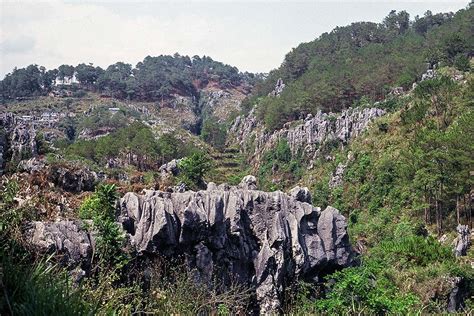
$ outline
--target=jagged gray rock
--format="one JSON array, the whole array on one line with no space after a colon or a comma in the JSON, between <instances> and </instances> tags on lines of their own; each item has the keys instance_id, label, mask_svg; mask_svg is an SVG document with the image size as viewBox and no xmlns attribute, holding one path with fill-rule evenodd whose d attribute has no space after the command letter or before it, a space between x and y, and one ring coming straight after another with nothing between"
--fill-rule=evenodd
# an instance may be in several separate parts
<instances>
[{"instance_id":1,"label":"jagged gray rock","mask_svg":"<svg viewBox=\"0 0 474 316\"><path fill-rule=\"evenodd\" d=\"M62 263L66 265L75 266L81 264L84 268L90 264L90 261L95 244L91 237L84 228L84 224L80 221L66 221L44 222L38 221L32 222L26 233L27 239L32 246L43 252L55 252L62 255Z\"/></svg>"},{"instance_id":2,"label":"jagged gray rock","mask_svg":"<svg viewBox=\"0 0 474 316\"><path fill-rule=\"evenodd\" d=\"M129 235L132 244L139 253L158 253L162 255L171 255L185 254L190 269L195 269L199 280L209 280L215 275L222 281L231 275L240 282L248 285L255 289L255 294L262 313L276 312L281 306L281 301L284 289L296 278L314 281L326 273L353 264L354 254L349 242L345 218L334 208L328 207L323 211L319 208L299 201L283 192L264 192L245 188L220 185L205 191L176 193L156 191L147 191L144 195L128 192L120 201L120 215L119 220Z\"/></svg>"},{"instance_id":3,"label":"jagged gray rock","mask_svg":"<svg viewBox=\"0 0 474 316\"><path fill-rule=\"evenodd\" d=\"M274 90L268 94L270 96L279 97L283 91L286 85L284 84L282 79L280 77L276 82Z\"/></svg>"},{"instance_id":4,"label":"jagged gray rock","mask_svg":"<svg viewBox=\"0 0 474 316\"><path fill-rule=\"evenodd\" d=\"M348 165L352 160L353 156L352 152L349 152L347 156L347 160L344 162L340 162L337 167L328 183L329 188L333 189L339 187L343 184L343 180L345 171Z\"/></svg>"},{"instance_id":5,"label":"jagged gray rock","mask_svg":"<svg viewBox=\"0 0 474 316\"><path fill-rule=\"evenodd\" d=\"M3 168L6 162L7 151L11 161L20 161L26 156L33 157L37 156L36 131L33 124L28 124L28 121L24 119L20 119L12 113L0 113L0 174L3 174Z\"/></svg>"},{"instance_id":6,"label":"jagged gray rock","mask_svg":"<svg viewBox=\"0 0 474 316\"><path fill-rule=\"evenodd\" d=\"M469 229L468 225L460 225L460 223L457 227L457 231L458 235L457 237L454 241L454 252L456 257L462 256L466 256L471 243L470 237L471 233Z\"/></svg>"},{"instance_id":7,"label":"jagged gray rock","mask_svg":"<svg viewBox=\"0 0 474 316\"><path fill-rule=\"evenodd\" d=\"M247 148L252 148L253 152L249 152L258 162L263 155L265 151L275 147L280 139L286 139L290 147L292 154L296 155L299 151L303 153L312 160L320 156L320 149L321 145L329 141L337 141L346 145L353 138L361 134L369 125L373 120L385 114L384 110L376 108L355 108L345 110L339 114L325 113L319 112L314 116L309 116L304 120L293 122L296 124L286 124L282 129L269 133L265 131L262 124L257 120L255 110L252 110L247 117L240 117L236 119L230 130L230 143L236 143L244 150ZM248 141L253 141L253 146L248 146Z\"/></svg>"},{"instance_id":8,"label":"jagged gray rock","mask_svg":"<svg viewBox=\"0 0 474 316\"><path fill-rule=\"evenodd\" d=\"M159 170L161 178L164 179L169 177L178 175L179 173L179 168L178 166L181 159L173 159L167 163L160 166Z\"/></svg>"},{"instance_id":9,"label":"jagged gray rock","mask_svg":"<svg viewBox=\"0 0 474 316\"><path fill-rule=\"evenodd\" d=\"M311 194L308 188L307 187L303 187L297 186L296 187L292 189L289 191L289 195L293 197L296 200L301 202L310 203L312 202L312 199Z\"/></svg>"},{"instance_id":10,"label":"jagged gray rock","mask_svg":"<svg viewBox=\"0 0 474 316\"><path fill-rule=\"evenodd\" d=\"M239 186L242 188L250 190L254 190L257 189L257 180L255 176L251 175L246 175L241 181Z\"/></svg>"},{"instance_id":11,"label":"jagged gray rock","mask_svg":"<svg viewBox=\"0 0 474 316\"><path fill-rule=\"evenodd\" d=\"M92 191L97 183L99 179L97 173L85 167L81 167L61 165L54 165L50 167L48 177L51 182L67 191L74 192L88 191Z\"/></svg>"},{"instance_id":12,"label":"jagged gray rock","mask_svg":"<svg viewBox=\"0 0 474 316\"><path fill-rule=\"evenodd\" d=\"M26 160L22 160L18 165L18 170L30 173L39 172L45 169L46 168L46 164L44 160L36 157Z\"/></svg>"}]
</instances>

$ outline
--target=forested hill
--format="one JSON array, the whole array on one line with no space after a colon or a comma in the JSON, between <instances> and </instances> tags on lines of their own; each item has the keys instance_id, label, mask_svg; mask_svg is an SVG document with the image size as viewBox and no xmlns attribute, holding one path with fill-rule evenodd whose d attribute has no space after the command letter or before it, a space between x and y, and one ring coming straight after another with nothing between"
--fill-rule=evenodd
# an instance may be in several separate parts
<instances>
[{"instance_id":1,"label":"forested hill","mask_svg":"<svg viewBox=\"0 0 474 316\"><path fill-rule=\"evenodd\" d=\"M6 100L25 97L33 97L47 94L59 85L76 85L83 89L102 93L115 98L143 101L155 101L165 99L174 94L189 96L194 96L198 94L197 90L209 84L214 84L226 88L252 84L255 79L255 75L248 73L242 73L236 68L214 60L206 56L201 57L197 56L191 57L175 54L174 56L162 55L155 57L148 56L133 68L131 64L120 62L111 65L104 69L83 63L76 66L68 65L62 65L55 69L48 70L37 65L30 65L25 68L15 69L0 82L0 91L1 99Z\"/></svg>"},{"instance_id":2,"label":"forested hill","mask_svg":"<svg viewBox=\"0 0 474 316\"><path fill-rule=\"evenodd\" d=\"M429 67L436 65L454 65L461 70L466 70L469 66L468 57L473 55L474 35L474 9L472 5L455 13L445 13L433 14L428 10L423 17L416 16L412 21L406 11L391 11L382 23L359 22L343 27L338 27L329 33L325 33L312 42L301 44L286 55L283 63L279 68L271 72L266 80L255 88L253 96L249 97L245 104L248 109L258 102L259 113L269 129L279 128L286 122L319 111L338 111L352 106L363 98L373 101L383 99L392 87L400 86L406 89L411 88L412 83ZM280 77L286 86L279 98L266 97L274 88Z\"/></svg>"}]
</instances>

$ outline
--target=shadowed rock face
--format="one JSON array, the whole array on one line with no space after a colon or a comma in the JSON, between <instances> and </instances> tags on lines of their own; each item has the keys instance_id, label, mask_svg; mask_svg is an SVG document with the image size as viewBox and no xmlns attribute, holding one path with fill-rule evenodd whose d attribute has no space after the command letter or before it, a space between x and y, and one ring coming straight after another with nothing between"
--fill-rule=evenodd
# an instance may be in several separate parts
<instances>
[{"instance_id":1,"label":"shadowed rock face","mask_svg":"<svg viewBox=\"0 0 474 316\"><path fill-rule=\"evenodd\" d=\"M241 282L253 286L261 312L277 311L280 306L282 294L286 286L297 278L311 280L317 280L322 274L352 264L354 258L346 230L346 220L336 209L329 207L322 211L308 203L302 202L282 192L264 192L250 189L245 183L238 187L210 186L206 191L175 193L156 191L148 191L143 195L129 192L120 201L120 221L130 236L130 240L139 252L169 255L185 254L189 267L196 270L198 279L206 283L216 276L221 280L226 280L226 276L232 276Z\"/></svg>"}]
</instances>

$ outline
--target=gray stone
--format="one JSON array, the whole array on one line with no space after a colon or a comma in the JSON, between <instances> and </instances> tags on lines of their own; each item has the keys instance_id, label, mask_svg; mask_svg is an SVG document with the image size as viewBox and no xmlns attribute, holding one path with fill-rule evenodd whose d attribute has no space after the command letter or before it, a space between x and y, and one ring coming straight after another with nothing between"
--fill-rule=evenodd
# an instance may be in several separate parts
<instances>
[{"instance_id":1,"label":"gray stone","mask_svg":"<svg viewBox=\"0 0 474 316\"><path fill-rule=\"evenodd\" d=\"M270 96L279 97L283 91L286 85L284 84L282 79L280 77L276 82L274 90L267 95Z\"/></svg>"},{"instance_id":2,"label":"gray stone","mask_svg":"<svg viewBox=\"0 0 474 316\"><path fill-rule=\"evenodd\" d=\"M293 197L282 192L264 192L246 188L220 185L205 191L176 193L158 191L144 195L128 192L120 201L120 221L130 237L130 241L139 253L153 253L172 256L185 253L190 270L196 271L196 279L205 282L215 276L222 280L229 280L229 276L236 280L253 288L262 313L275 312L280 308L285 287L296 279L318 280L320 271L329 271L351 265L354 261L354 253L349 243L346 220L336 209L329 207L323 211L319 208L299 201Z\"/></svg>"},{"instance_id":3,"label":"gray stone","mask_svg":"<svg viewBox=\"0 0 474 316\"><path fill-rule=\"evenodd\" d=\"M239 186L242 188L250 190L254 190L257 189L257 180L255 176L251 175L246 175L241 181Z\"/></svg>"},{"instance_id":4,"label":"gray stone","mask_svg":"<svg viewBox=\"0 0 474 316\"><path fill-rule=\"evenodd\" d=\"M470 236L471 238L471 233L468 226L466 225L460 225L460 223L457 227L457 231L458 235L457 237L454 241L454 252L456 257L462 256L466 256L471 243Z\"/></svg>"},{"instance_id":5,"label":"gray stone","mask_svg":"<svg viewBox=\"0 0 474 316\"><path fill-rule=\"evenodd\" d=\"M94 190L95 186L99 179L96 173L92 171L85 167L80 166L58 165L54 165L50 167L48 178L51 182L65 190L71 192L75 192L90 191Z\"/></svg>"},{"instance_id":6,"label":"gray stone","mask_svg":"<svg viewBox=\"0 0 474 316\"><path fill-rule=\"evenodd\" d=\"M298 201L307 203L311 203L312 199L311 194L308 188L307 187L303 187L297 186L289 191L289 195Z\"/></svg>"},{"instance_id":7,"label":"gray stone","mask_svg":"<svg viewBox=\"0 0 474 316\"><path fill-rule=\"evenodd\" d=\"M95 245L92 238L84 229L84 224L79 221L65 221L55 222L32 222L26 233L27 239L32 246L43 252L55 252L62 255L62 262L67 265L75 266L80 263L86 266L90 263L91 256Z\"/></svg>"},{"instance_id":8,"label":"gray stone","mask_svg":"<svg viewBox=\"0 0 474 316\"><path fill-rule=\"evenodd\" d=\"M336 141L343 144L347 144L351 139L359 135L366 130L370 123L377 118L385 114L384 110L376 108L357 108L345 110L338 114L325 113L319 112L313 117L287 124L281 129L271 133L267 132L261 122L259 122L256 116L255 109L251 111L248 116L237 119L229 130L229 139L230 143L234 143L241 148L252 148L253 152L246 153L252 155L255 163L258 164L266 151L275 147L281 139L286 139L293 155L297 155L300 152L313 161L321 155L319 148L325 143L332 141ZM248 142L253 140L253 145L249 147Z\"/></svg>"}]
</instances>

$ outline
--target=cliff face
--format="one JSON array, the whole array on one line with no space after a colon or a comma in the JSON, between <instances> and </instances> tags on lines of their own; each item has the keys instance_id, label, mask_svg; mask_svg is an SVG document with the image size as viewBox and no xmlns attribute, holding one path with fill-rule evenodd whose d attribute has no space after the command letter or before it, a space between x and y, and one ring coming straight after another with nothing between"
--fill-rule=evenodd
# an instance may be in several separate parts
<instances>
[{"instance_id":1,"label":"cliff face","mask_svg":"<svg viewBox=\"0 0 474 316\"><path fill-rule=\"evenodd\" d=\"M354 264L354 253L349 242L346 220L336 209L329 207L323 210L308 203L311 198L307 189L298 187L286 194L282 192L265 192L256 190L255 177L247 176L239 186L230 187L225 184L217 186L211 182L207 190L179 192L146 191L142 194L126 193L118 205L118 221L126 232L132 248L144 256L157 254L169 257L183 256L189 269L195 273L195 280L207 286L216 278L227 286L236 281L249 287L253 293L260 312L265 313L278 311L281 306L285 288L296 280L319 281L326 273ZM91 265L92 255L95 246L94 233L88 234L82 221L76 220L71 221L64 220L52 222L31 222L26 234L28 244L43 252L55 251L68 267L84 275Z\"/></svg>"},{"instance_id":2,"label":"cliff face","mask_svg":"<svg viewBox=\"0 0 474 316\"><path fill-rule=\"evenodd\" d=\"M308 203L299 201L298 197L306 197L308 191L301 188L296 190L289 195L279 191L269 192L254 190L254 185L251 177L250 181L244 182L238 187L216 186L211 183L206 191L175 193L156 191L148 191L144 194L128 193L120 200L120 221L130 236L131 242L140 253L156 253L173 256L184 253L190 269L195 269L198 279L204 282L210 282L215 275L221 280L229 280L233 278L255 289L255 293L261 312L277 311L280 306L284 289L296 278L317 281L323 274L352 264L354 256L346 230L346 220L336 209L329 207L323 210Z\"/></svg>"},{"instance_id":3,"label":"cliff face","mask_svg":"<svg viewBox=\"0 0 474 316\"><path fill-rule=\"evenodd\" d=\"M36 130L35 130L34 126L10 113L0 113L0 175L3 174L4 168L7 161L7 155L13 161L19 161L25 158L37 156Z\"/></svg>"},{"instance_id":4,"label":"cliff face","mask_svg":"<svg viewBox=\"0 0 474 316\"><path fill-rule=\"evenodd\" d=\"M255 111L251 111L247 117L238 117L231 128L230 133L230 143L237 143L242 149L251 148L251 152L246 153L251 155L258 161L263 153L267 150L274 147L281 138L287 140L293 154L301 152L309 158L314 160L320 153L319 147L329 141L336 141L346 144L351 139L362 133L369 125L373 120L385 114L384 110L376 108L357 108L345 110L339 114L326 113L318 112L315 116L309 115L304 120L287 123L282 129L270 133L265 131L263 126L256 118Z\"/></svg>"}]
</instances>

